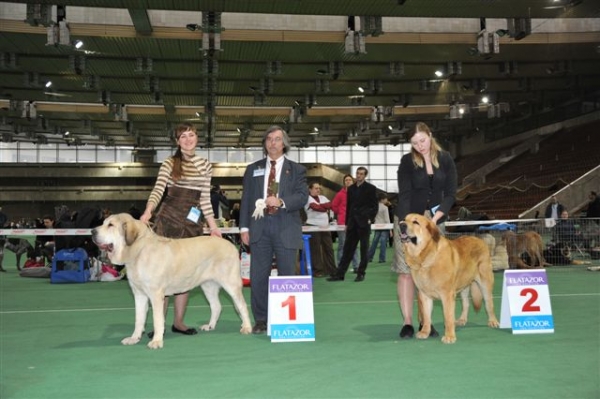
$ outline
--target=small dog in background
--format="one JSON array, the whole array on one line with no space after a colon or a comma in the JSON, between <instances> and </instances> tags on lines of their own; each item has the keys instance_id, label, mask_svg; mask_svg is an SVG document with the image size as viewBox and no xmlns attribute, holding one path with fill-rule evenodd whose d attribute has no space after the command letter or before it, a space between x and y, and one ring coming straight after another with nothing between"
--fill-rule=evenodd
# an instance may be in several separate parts
<instances>
[{"instance_id":1,"label":"small dog in background","mask_svg":"<svg viewBox=\"0 0 600 399\"><path fill-rule=\"evenodd\" d=\"M16 265L18 270L21 271L21 258L24 253L28 255L33 254L34 250L33 246L26 239L20 238L12 238L0 237L0 272L6 272L6 269L3 268L4 250L9 250L15 254L16 258Z\"/></svg>"},{"instance_id":2,"label":"small dog in background","mask_svg":"<svg viewBox=\"0 0 600 399\"><path fill-rule=\"evenodd\" d=\"M511 268L523 269L536 268L541 268L549 265L544 258L543 253L543 241L541 236L537 233L533 231L529 231L522 233L515 233L509 230L504 233L502 237L502 243L506 245L508 256L508 262ZM530 260L530 264L524 262L521 256L525 253L528 255Z\"/></svg>"}]
</instances>

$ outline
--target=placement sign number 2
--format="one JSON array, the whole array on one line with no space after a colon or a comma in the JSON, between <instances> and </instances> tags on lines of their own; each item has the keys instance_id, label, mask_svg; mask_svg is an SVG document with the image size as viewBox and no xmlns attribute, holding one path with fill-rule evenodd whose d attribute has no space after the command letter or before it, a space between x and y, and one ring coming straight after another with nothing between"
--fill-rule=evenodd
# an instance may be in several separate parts
<instances>
[{"instance_id":1,"label":"placement sign number 2","mask_svg":"<svg viewBox=\"0 0 600 399\"><path fill-rule=\"evenodd\" d=\"M536 289L530 288L524 288L519 295L523 297L530 296L528 300L524 303L522 308L522 312L539 312L541 308L537 305L534 305L538 298L538 293Z\"/></svg>"}]
</instances>

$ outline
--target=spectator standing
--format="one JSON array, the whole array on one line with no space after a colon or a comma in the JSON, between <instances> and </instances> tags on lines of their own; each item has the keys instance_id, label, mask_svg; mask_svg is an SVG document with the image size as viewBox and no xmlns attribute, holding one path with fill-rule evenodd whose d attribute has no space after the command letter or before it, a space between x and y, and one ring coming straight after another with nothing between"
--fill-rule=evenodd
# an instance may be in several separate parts
<instances>
[{"instance_id":1,"label":"spectator standing","mask_svg":"<svg viewBox=\"0 0 600 399\"><path fill-rule=\"evenodd\" d=\"M374 237L371 243L368 256L369 256L369 262L373 261L378 245L380 247L379 254L379 263L386 263L386 255L388 240L390 235L390 231L386 229L387 230L375 230ZM390 222L389 210L387 205L388 201L385 193L379 193L378 196L379 201L378 206L378 211L373 224L389 224Z\"/></svg>"},{"instance_id":2,"label":"spectator standing","mask_svg":"<svg viewBox=\"0 0 600 399\"><path fill-rule=\"evenodd\" d=\"M220 185L214 185L210 193L211 204L213 209L214 217L218 219L223 217L223 213L221 207L229 208L229 201L225 195L225 191L221 189Z\"/></svg>"},{"instance_id":3,"label":"spectator standing","mask_svg":"<svg viewBox=\"0 0 600 399\"><path fill-rule=\"evenodd\" d=\"M6 224L8 220L7 217L7 216L3 211L1 206L0 209L0 229L5 227Z\"/></svg>"},{"instance_id":4,"label":"spectator standing","mask_svg":"<svg viewBox=\"0 0 600 399\"><path fill-rule=\"evenodd\" d=\"M360 261L355 282L362 282L365 278L366 269L368 265L368 255L369 241L371 230L371 224L378 210L378 203L376 193L376 187L365 180L368 174L368 170L364 167L358 167L356 173L356 182L348 188L347 198L346 221L346 237L342 257L335 273L326 280L332 282L343 281L354 253L359 242L360 242Z\"/></svg>"},{"instance_id":5,"label":"spectator standing","mask_svg":"<svg viewBox=\"0 0 600 399\"><path fill-rule=\"evenodd\" d=\"M240 216L240 203L237 202L233 204L230 216L232 220L236 221L235 222L235 226L239 226Z\"/></svg>"},{"instance_id":6,"label":"spectator standing","mask_svg":"<svg viewBox=\"0 0 600 399\"><path fill-rule=\"evenodd\" d=\"M309 241L310 245L312 267L314 277L320 277L333 274L336 270L335 258L334 257L332 236L330 231L320 231L316 232L310 232L311 237ZM319 183L313 182L308 187L309 192L308 201L305 207L307 217L306 224L312 226L329 227L329 214L331 207L331 202L323 195L321 195L321 187Z\"/></svg>"},{"instance_id":7,"label":"spectator standing","mask_svg":"<svg viewBox=\"0 0 600 399\"><path fill-rule=\"evenodd\" d=\"M591 191L588 198L590 200L587 208L586 215L587 218L600 218L600 199L595 191Z\"/></svg>"},{"instance_id":8,"label":"spectator standing","mask_svg":"<svg viewBox=\"0 0 600 399\"><path fill-rule=\"evenodd\" d=\"M196 237L203 234L202 216L210 228L211 236L221 237L221 233L216 224L210 200L210 184L212 176L212 166L209 161L195 154L198 141L195 125L184 123L177 126L175 133L177 149L174 155L168 158L161 164L155 185L149 197L145 210L140 219L143 223L148 223L157 207L161 204L159 209L155 216L155 232L163 237L176 238ZM188 300L188 293L175 294L174 307L174 321L171 328L172 332L187 335L197 334L196 328L188 328L183 321ZM164 304L164 310L166 315L170 297L165 297ZM166 190L166 197L162 198Z\"/></svg>"},{"instance_id":9,"label":"spectator standing","mask_svg":"<svg viewBox=\"0 0 600 399\"><path fill-rule=\"evenodd\" d=\"M345 174L343 180L343 188L337 193L332 202L332 209L337 217L337 224L344 226L346 225L347 194L348 187L355 183L354 179L350 174ZM337 258L337 266L341 260L346 236L346 232L337 230L338 239ZM352 258L353 272L356 273L358 269L358 257L356 251L355 251Z\"/></svg>"},{"instance_id":10,"label":"spectator standing","mask_svg":"<svg viewBox=\"0 0 600 399\"><path fill-rule=\"evenodd\" d=\"M268 282L272 267L273 258L275 255L278 275L294 275L299 251L303 247L301 211L307 202L308 192L305 167L284 157L291 147L288 134L279 126L272 126L266 130L262 140L263 151L266 157L247 166L243 179L243 191L240 209L240 237L243 245L249 245L252 252L250 272L251 288L251 306L255 324L252 330L253 334L263 334L267 331L268 309Z\"/></svg>"},{"instance_id":11,"label":"spectator standing","mask_svg":"<svg viewBox=\"0 0 600 399\"><path fill-rule=\"evenodd\" d=\"M559 219L559 218L561 214L564 209L564 207L557 199L555 195L553 195L552 194L550 203L547 206L545 212L545 218L549 219L550 218L554 219L555 220Z\"/></svg>"},{"instance_id":12,"label":"spectator standing","mask_svg":"<svg viewBox=\"0 0 600 399\"><path fill-rule=\"evenodd\" d=\"M414 213L430 215L434 223L443 231L443 223L447 217L455 201L457 186L457 176L455 164L450 154L442 149L433 136L429 127L424 122L418 122L409 136L412 151L402 157L398 170L398 188L399 192L394 223L394 241L395 253L392 269L398 273L397 288L399 302L404 321L400 334L400 338L410 338L414 337L413 319L413 311L415 288L414 282L410 273L410 269L406 263L403 247L400 241L399 222L404 220L407 214ZM432 326L430 336L439 335Z\"/></svg>"}]
</instances>

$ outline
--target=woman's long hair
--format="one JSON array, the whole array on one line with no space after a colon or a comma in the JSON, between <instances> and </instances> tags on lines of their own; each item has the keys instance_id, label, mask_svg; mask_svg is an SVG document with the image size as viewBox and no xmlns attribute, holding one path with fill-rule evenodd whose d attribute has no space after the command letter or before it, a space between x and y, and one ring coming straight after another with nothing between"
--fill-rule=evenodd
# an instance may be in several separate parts
<instances>
[{"instance_id":1,"label":"woman's long hair","mask_svg":"<svg viewBox=\"0 0 600 399\"><path fill-rule=\"evenodd\" d=\"M182 164L183 160L183 155L179 144L175 153L172 157L173 157L173 163L171 175L171 178L175 181L179 180L182 176L183 172ZM178 140L182 133L187 131L191 131L197 134L196 128L193 124L189 123L180 123L175 130L175 139Z\"/></svg>"},{"instance_id":2,"label":"woman's long hair","mask_svg":"<svg viewBox=\"0 0 600 399\"><path fill-rule=\"evenodd\" d=\"M409 142L416 133L421 132L427 133L429 135L431 142L430 153L432 165L436 168L439 168L438 156L442 149L438 142L432 135L432 133L428 125L423 122L418 122L409 137ZM411 146L411 152L413 163L416 167L425 167L425 162L423 156L415 148Z\"/></svg>"}]
</instances>

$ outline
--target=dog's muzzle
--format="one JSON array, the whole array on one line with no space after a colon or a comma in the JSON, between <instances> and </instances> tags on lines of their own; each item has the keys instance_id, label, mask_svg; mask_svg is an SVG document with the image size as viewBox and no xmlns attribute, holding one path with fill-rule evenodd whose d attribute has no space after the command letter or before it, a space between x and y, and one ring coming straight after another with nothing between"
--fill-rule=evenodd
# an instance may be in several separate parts
<instances>
[{"instance_id":1,"label":"dog's muzzle","mask_svg":"<svg viewBox=\"0 0 600 399\"><path fill-rule=\"evenodd\" d=\"M101 250L107 251L109 253L113 251L114 247L112 243L108 244L104 244L98 241L98 233L97 229L92 229L91 233L92 235L92 240L98 247Z\"/></svg>"},{"instance_id":2,"label":"dog's muzzle","mask_svg":"<svg viewBox=\"0 0 600 399\"><path fill-rule=\"evenodd\" d=\"M404 243L413 242L411 243L416 244L416 237L410 237L408 234L408 230L406 222L402 221L403 222L399 222L400 237L400 241Z\"/></svg>"}]
</instances>

